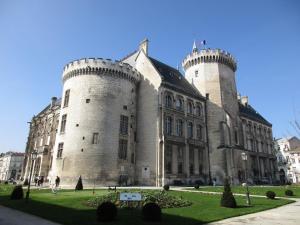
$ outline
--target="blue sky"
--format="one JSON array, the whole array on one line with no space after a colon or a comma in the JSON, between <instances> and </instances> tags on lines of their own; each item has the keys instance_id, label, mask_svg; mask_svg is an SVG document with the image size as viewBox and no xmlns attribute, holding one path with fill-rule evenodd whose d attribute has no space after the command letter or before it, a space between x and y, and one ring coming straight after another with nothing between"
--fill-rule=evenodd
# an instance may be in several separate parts
<instances>
[{"instance_id":1,"label":"blue sky","mask_svg":"<svg viewBox=\"0 0 300 225\"><path fill-rule=\"evenodd\" d=\"M250 104L273 124L273 130L276 137L297 134L289 122L296 118L300 121L300 56L300 1L294 0L252 1L188 1L147 0L131 1L98 1L94 0L70 1L53 0L49 1L34 1L0 0L0 78L0 99L1 103L0 118L0 152L11 150L24 151L28 133L28 121L48 104L52 96L60 96L62 87L61 76L63 66L71 60L86 57L98 57L119 59L136 49L140 41L146 37L150 40L149 54L172 66L176 67L191 49L193 40L206 39L209 48L220 48L231 52L238 61L238 69L236 74L238 90L243 95L248 95Z\"/></svg>"}]
</instances>

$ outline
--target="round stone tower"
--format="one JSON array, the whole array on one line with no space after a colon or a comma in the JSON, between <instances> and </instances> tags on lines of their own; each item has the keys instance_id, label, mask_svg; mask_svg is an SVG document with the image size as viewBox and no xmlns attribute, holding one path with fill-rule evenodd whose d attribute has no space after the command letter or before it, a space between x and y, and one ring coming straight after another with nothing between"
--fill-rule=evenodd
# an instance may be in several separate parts
<instances>
[{"instance_id":1,"label":"round stone tower","mask_svg":"<svg viewBox=\"0 0 300 225\"><path fill-rule=\"evenodd\" d=\"M212 178L216 178L218 183L222 183L225 176L235 177L233 166L234 166L233 150L238 143L241 137L238 136L239 124L238 118L239 112L237 96L237 91L235 77L235 72L237 68L236 62L232 55L220 49L206 49L198 50L194 44L192 52L183 60L182 65L185 71L185 78L198 89L203 96L208 96L209 100L207 102L207 120L209 140L211 170Z\"/></svg>"},{"instance_id":2,"label":"round stone tower","mask_svg":"<svg viewBox=\"0 0 300 225\"><path fill-rule=\"evenodd\" d=\"M87 58L74 61L66 65L63 72L63 87L62 102L56 144L53 156L53 168L52 177L60 176L62 185L75 185L79 177L82 177L84 184L113 185L124 182L129 184L134 182L135 141L134 137L136 126L136 89L140 78L140 74L128 64L101 59Z\"/></svg>"}]
</instances>

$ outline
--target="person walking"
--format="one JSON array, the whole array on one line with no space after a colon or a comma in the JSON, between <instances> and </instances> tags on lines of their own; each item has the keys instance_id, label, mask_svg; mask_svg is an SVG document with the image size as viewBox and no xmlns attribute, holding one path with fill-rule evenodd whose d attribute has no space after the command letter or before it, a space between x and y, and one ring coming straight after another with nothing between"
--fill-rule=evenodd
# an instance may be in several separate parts
<instances>
[{"instance_id":1,"label":"person walking","mask_svg":"<svg viewBox=\"0 0 300 225\"><path fill-rule=\"evenodd\" d=\"M56 188L58 187L60 183L60 179L58 175L55 180L55 184Z\"/></svg>"}]
</instances>

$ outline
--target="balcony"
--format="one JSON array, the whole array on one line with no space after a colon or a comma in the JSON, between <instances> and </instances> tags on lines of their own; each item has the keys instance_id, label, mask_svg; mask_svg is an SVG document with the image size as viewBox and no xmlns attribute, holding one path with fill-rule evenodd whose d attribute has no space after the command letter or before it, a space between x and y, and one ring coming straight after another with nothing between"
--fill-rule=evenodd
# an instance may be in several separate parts
<instances>
[{"instance_id":1,"label":"balcony","mask_svg":"<svg viewBox=\"0 0 300 225\"><path fill-rule=\"evenodd\" d=\"M199 140L190 138L187 140L188 144L196 146L205 147L205 142L203 140Z\"/></svg>"},{"instance_id":2,"label":"balcony","mask_svg":"<svg viewBox=\"0 0 300 225\"><path fill-rule=\"evenodd\" d=\"M173 135L165 134L165 140L168 141L180 143L185 143L185 137L183 136L177 136Z\"/></svg>"}]
</instances>

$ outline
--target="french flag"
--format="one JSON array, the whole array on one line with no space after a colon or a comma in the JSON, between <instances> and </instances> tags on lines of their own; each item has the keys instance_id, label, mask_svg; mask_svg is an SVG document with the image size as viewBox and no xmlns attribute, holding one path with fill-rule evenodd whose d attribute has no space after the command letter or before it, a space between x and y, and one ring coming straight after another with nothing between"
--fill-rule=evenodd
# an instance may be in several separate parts
<instances>
[{"instance_id":1,"label":"french flag","mask_svg":"<svg viewBox=\"0 0 300 225\"><path fill-rule=\"evenodd\" d=\"M199 43L202 45L206 45L206 40L203 40Z\"/></svg>"}]
</instances>

